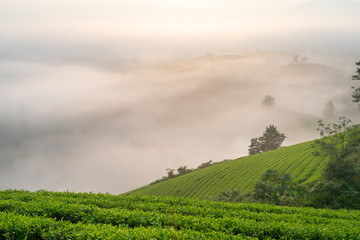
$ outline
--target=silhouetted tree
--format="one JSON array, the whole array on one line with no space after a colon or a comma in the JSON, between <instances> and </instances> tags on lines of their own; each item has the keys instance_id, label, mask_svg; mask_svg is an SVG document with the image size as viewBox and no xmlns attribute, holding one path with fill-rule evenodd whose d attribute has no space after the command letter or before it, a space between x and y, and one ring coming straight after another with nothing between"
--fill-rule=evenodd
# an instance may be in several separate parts
<instances>
[{"instance_id":1,"label":"silhouetted tree","mask_svg":"<svg viewBox=\"0 0 360 240\"><path fill-rule=\"evenodd\" d=\"M280 148L282 144L286 137L283 133L280 133L277 129L277 127L273 125L269 125L269 127L266 127L266 129L261 138L260 136L261 147L261 151L264 152L274 150Z\"/></svg>"},{"instance_id":2,"label":"silhouetted tree","mask_svg":"<svg viewBox=\"0 0 360 240\"><path fill-rule=\"evenodd\" d=\"M266 95L262 102L262 105L267 106L273 106L275 103L275 99L270 95Z\"/></svg>"},{"instance_id":3,"label":"silhouetted tree","mask_svg":"<svg viewBox=\"0 0 360 240\"><path fill-rule=\"evenodd\" d=\"M323 111L323 114L324 118L329 119L335 118L334 117L334 113L335 107L332 101L328 101L330 102L327 102Z\"/></svg>"},{"instance_id":4,"label":"silhouetted tree","mask_svg":"<svg viewBox=\"0 0 360 240\"><path fill-rule=\"evenodd\" d=\"M183 175L192 171L194 170L190 169L187 169L187 166L182 166L178 168L177 171L179 175Z\"/></svg>"},{"instance_id":5,"label":"silhouetted tree","mask_svg":"<svg viewBox=\"0 0 360 240\"><path fill-rule=\"evenodd\" d=\"M354 90L352 95L353 99L353 102L359 103L359 108L360 106L360 87L357 88L353 87L352 87ZM352 79L355 80L360 80L360 61L355 64L359 67L357 67L357 74L352 76Z\"/></svg>"},{"instance_id":6,"label":"silhouetted tree","mask_svg":"<svg viewBox=\"0 0 360 240\"><path fill-rule=\"evenodd\" d=\"M360 105L360 87L357 88L353 87L354 91L352 95L353 98L353 102L359 103L359 107Z\"/></svg>"},{"instance_id":7,"label":"silhouetted tree","mask_svg":"<svg viewBox=\"0 0 360 240\"><path fill-rule=\"evenodd\" d=\"M252 155L263 152L261 150L261 144L259 138L252 138L250 141L249 150L248 148L249 154L250 155Z\"/></svg>"},{"instance_id":8,"label":"silhouetted tree","mask_svg":"<svg viewBox=\"0 0 360 240\"><path fill-rule=\"evenodd\" d=\"M168 176L168 178L172 178L175 177L175 170L173 169L167 168L169 169L166 169Z\"/></svg>"},{"instance_id":9,"label":"silhouetted tree","mask_svg":"<svg viewBox=\"0 0 360 240\"><path fill-rule=\"evenodd\" d=\"M248 151L249 151L249 155L252 155L258 153L265 152L277 149L281 147L281 145L285 139L286 138L285 134L281 133L277 130L277 127L273 125L269 125L266 129L262 136L257 138L252 138L251 141Z\"/></svg>"},{"instance_id":10,"label":"silhouetted tree","mask_svg":"<svg viewBox=\"0 0 360 240\"><path fill-rule=\"evenodd\" d=\"M208 160L210 161L200 164L197 168L197 169L201 169L211 166L213 164L213 160Z\"/></svg>"}]
</instances>

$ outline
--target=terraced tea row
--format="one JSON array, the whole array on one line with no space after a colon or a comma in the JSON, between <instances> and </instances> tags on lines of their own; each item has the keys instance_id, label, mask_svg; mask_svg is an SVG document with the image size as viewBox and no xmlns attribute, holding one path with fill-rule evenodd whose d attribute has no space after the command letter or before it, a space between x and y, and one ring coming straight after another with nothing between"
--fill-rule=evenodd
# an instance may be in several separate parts
<instances>
[{"instance_id":1,"label":"terraced tea row","mask_svg":"<svg viewBox=\"0 0 360 240\"><path fill-rule=\"evenodd\" d=\"M86 205L85 207L95 207L109 209L115 208L133 210L141 210L145 212L149 212L176 213L184 215L209 216L215 217L239 217L241 213L265 213L298 216L302 218L312 217L319 218L333 218L340 219L345 218L349 220L355 220L360 221L360 215L355 212L344 210L340 210L334 211L309 208L291 208L275 206L271 206L263 204L251 204L247 203L239 204L230 204L221 202L207 201L195 201L191 199L167 197L145 196L133 195L135 196L124 196L120 195L116 196L108 194L102 194L58 192L46 192L42 191L33 193L31 192L10 191L6 191L0 192L0 210L6 208L7 204L22 203L27 203L29 202L37 204L51 202L60 202L63 204Z\"/></svg>"},{"instance_id":2,"label":"terraced tea row","mask_svg":"<svg viewBox=\"0 0 360 240\"><path fill-rule=\"evenodd\" d=\"M51 218L35 216L26 216L13 213L8 213L0 212L0 239L25 239L34 240L45 239L49 240L52 239L79 239L83 240L94 239L254 239L254 238L239 236L241 235L235 236L217 232L204 233L190 230L175 230L172 228L146 227L129 228L109 225L107 224L86 224L79 222L74 224L70 222L61 220L59 221Z\"/></svg>"},{"instance_id":3,"label":"terraced tea row","mask_svg":"<svg viewBox=\"0 0 360 240\"><path fill-rule=\"evenodd\" d=\"M150 237L160 239L163 235L175 239L183 239L187 237L203 239L209 238L233 239L243 239L247 237L267 238L302 239L355 239L360 235L359 224L359 211L353 211L317 210L309 208L294 208L255 204L235 204L187 199L145 196L114 196L107 194L84 194L66 193L5 191L0 193L0 232L7 236L19 229L27 229L29 236L34 233L38 237L49 236L50 232L59 237L68 234L75 234L75 239L90 239L88 232L93 232L94 239L102 234L114 236L128 236L127 238L137 239ZM72 233L76 228L78 232L83 232L84 236Z\"/></svg>"}]
</instances>

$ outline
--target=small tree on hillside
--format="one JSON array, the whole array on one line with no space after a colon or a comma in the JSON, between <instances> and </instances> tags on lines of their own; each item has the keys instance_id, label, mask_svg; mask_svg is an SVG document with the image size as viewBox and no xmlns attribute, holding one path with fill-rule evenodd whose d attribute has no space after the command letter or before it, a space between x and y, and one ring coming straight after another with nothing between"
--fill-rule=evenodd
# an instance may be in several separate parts
<instances>
[{"instance_id":1,"label":"small tree on hillside","mask_svg":"<svg viewBox=\"0 0 360 240\"><path fill-rule=\"evenodd\" d=\"M213 160L209 160L209 161L201 164L196 168L198 169L202 169L210 166L214 164Z\"/></svg>"},{"instance_id":2,"label":"small tree on hillside","mask_svg":"<svg viewBox=\"0 0 360 240\"><path fill-rule=\"evenodd\" d=\"M297 188L292 182L292 176L289 174L281 175L279 171L268 169L262 175L260 180L255 185L252 195L255 200L259 202L265 203L282 204L282 200L287 197L293 198L293 194L294 196Z\"/></svg>"},{"instance_id":3,"label":"small tree on hillside","mask_svg":"<svg viewBox=\"0 0 360 240\"><path fill-rule=\"evenodd\" d=\"M275 99L270 95L266 95L262 101L262 105L265 105L263 106L269 107L275 105Z\"/></svg>"},{"instance_id":4,"label":"small tree on hillside","mask_svg":"<svg viewBox=\"0 0 360 240\"><path fill-rule=\"evenodd\" d=\"M346 208L360 208L360 186L357 178L359 175L359 162L358 164L360 149L360 129L356 126L350 125L351 121L345 117L340 117L337 123L325 123L320 120L318 130L322 138L315 140L314 147L316 147L315 155L321 155L328 158L328 160L323 171L323 179L315 183L315 184L310 190L311 205L315 207Z\"/></svg>"},{"instance_id":5,"label":"small tree on hillside","mask_svg":"<svg viewBox=\"0 0 360 240\"><path fill-rule=\"evenodd\" d=\"M249 150L249 155L253 155L258 153L265 152L277 149L281 147L281 145L285 139L286 138L285 134L281 133L277 130L277 127L273 125L269 125L266 129L262 136L257 138L252 138L249 147L248 152Z\"/></svg>"},{"instance_id":6,"label":"small tree on hillside","mask_svg":"<svg viewBox=\"0 0 360 240\"><path fill-rule=\"evenodd\" d=\"M260 140L261 140L261 148L262 152L264 152L274 150L280 148L282 144L286 137L285 134L281 133L277 130L277 127L273 125L269 125L269 127L267 127Z\"/></svg>"},{"instance_id":7,"label":"small tree on hillside","mask_svg":"<svg viewBox=\"0 0 360 240\"><path fill-rule=\"evenodd\" d=\"M172 178L176 176L175 174L175 170L173 169L167 168L169 169L166 169L168 175L167 178Z\"/></svg>"},{"instance_id":8,"label":"small tree on hillside","mask_svg":"<svg viewBox=\"0 0 360 240\"><path fill-rule=\"evenodd\" d=\"M359 150L360 146L360 142L359 129L352 125L351 125L351 120L344 117L340 117L337 123L325 123L321 120L319 120L319 128L316 129L320 134L321 138L314 141L314 147L316 148L315 155L321 155L329 158L324 170L323 177L326 180L343 180L348 182L352 182L357 173L356 166L356 159L354 158Z\"/></svg>"},{"instance_id":9,"label":"small tree on hillside","mask_svg":"<svg viewBox=\"0 0 360 240\"><path fill-rule=\"evenodd\" d=\"M177 171L179 175L183 175L193 171L192 169L188 169L187 166L182 166L178 168Z\"/></svg>"},{"instance_id":10,"label":"small tree on hillside","mask_svg":"<svg viewBox=\"0 0 360 240\"><path fill-rule=\"evenodd\" d=\"M359 107L360 105L360 87L357 88L353 87L354 91L352 95L353 98L353 102L359 103Z\"/></svg>"},{"instance_id":11,"label":"small tree on hillside","mask_svg":"<svg viewBox=\"0 0 360 240\"><path fill-rule=\"evenodd\" d=\"M326 123L322 120L319 120L318 123L319 127L316 129L319 133L321 137L320 139L316 139L313 146L318 148L314 153L319 156L320 154L336 161L339 161L344 158L345 155L347 155L349 150L348 145L349 144L347 140L349 136L349 131L353 128L350 124L351 120L343 116L338 119L337 123Z\"/></svg>"},{"instance_id":12,"label":"small tree on hillside","mask_svg":"<svg viewBox=\"0 0 360 240\"><path fill-rule=\"evenodd\" d=\"M261 150L261 144L259 138L252 138L250 141L249 150L248 148L249 154L250 155L252 155L263 152Z\"/></svg>"},{"instance_id":13,"label":"small tree on hillside","mask_svg":"<svg viewBox=\"0 0 360 240\"><path fill-rule=\"evenodd\" d=\"M328 119L333 119L334 117L334 113L335 107L332 101L328 101L326 104L324 109L323 110L323 116Z\"/></svg>"},{"instance_id":14,"label":"small tree on hillside","mask_svg":"<svg viewBox=\"0 0 360 240\"><path fill-rule=\"evenodd\" d=\"M353 87L351 87L355 90L354 91L352 95L353 99L353 102L359 103L359 108L360 106L360 87L357 88ZM355 80L360 80L360 61L355 64L359 67L357 67L357 74L352 76L352 79Z\"/></svg>"}]
</instances>

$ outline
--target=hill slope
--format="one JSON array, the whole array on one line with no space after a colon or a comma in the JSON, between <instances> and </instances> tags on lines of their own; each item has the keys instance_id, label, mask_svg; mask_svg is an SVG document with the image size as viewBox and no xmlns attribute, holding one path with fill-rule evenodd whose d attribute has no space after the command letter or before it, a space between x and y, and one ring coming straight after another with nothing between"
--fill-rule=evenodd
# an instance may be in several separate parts
<instances>
[{"instance_id":1,"label":"hill slope","mask_svg":"<svg viewBox=\"0 0 360 240\"><path fill-rule=\"evenodd\" d=\"M194 172L161 182L156 184L150 185L131 191L125 194L136 194L155 195L200 198L208 196L213 196L224 190L229 190L233 188L239 189L244 193L250 192L256 182L265 171L267 169L279 170L283 173L290 173L293 177L295 182L300 183L309 183L320 179L325 159L321 157L316 157L312 154L313 150L311 146L313 141L302 143L276 150L219 163L204 169L194 171Z\"/></svg>"}]
</instances>

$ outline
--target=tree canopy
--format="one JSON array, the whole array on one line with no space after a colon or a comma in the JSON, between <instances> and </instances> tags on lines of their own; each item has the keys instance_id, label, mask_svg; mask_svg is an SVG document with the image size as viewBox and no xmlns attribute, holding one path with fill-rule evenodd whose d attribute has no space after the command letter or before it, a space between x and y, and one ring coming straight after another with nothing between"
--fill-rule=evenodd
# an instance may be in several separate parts
<instances>
[{"instance_id":1,"label":"tree canopy","mask_svg":"<svg viewBox=\"0 0 360 240\"><path fill-rule=\"evenodd\" d=\"M340 117L338 122L330 124L319 120L319 128L317 129L320 134L321 138L316 140L314 146L317 150L313 153L329 158L323 170L323 179L317 182L310 190L310 199L312 206L319 207L342 208L351 208L360 209L360 187L358 179L359 175L360 140L360 130L358 126L350 125L351 121L345 117Z\"/></svg>"},{"instance_id":2,"label":"tree canopy","mask_svg":"<svg viewBox=\"0 0 360 240\"><path fill-rule=\"evenodd\" d=\"M286 205L286 203L290 203L295 204L295 196L299 190L299 187L292 183L292 175L288 174L281 175L279 171L268 169L262 175L260 180L255 184L252 196L255 200L261 203L270 203L280 205Z\"/></svg>"},{"instance_id":3,"label":"tree canopy","mask_svg":"<svg viewBox=\"0 0 360 240\"><path fill-rule=\"evenodd\" d=\"M266 129L262 136L261 137L253 138L250 141L249 150L248 148L249 154L249 155L253 155L258 153L265 152L277 149L281 147L281 145L285 139L286 138L285 134L281 133L277 130L277 127L273 125L269 125Z\"/></svg>"},{"instance_id":4,"label":"tree canopy","mask_svg":"<svg viewBox=\"0 0 360 240\"><path fill-rule=\"evenodd\" d=\"M359 108L360 106L360 87L352 87L354 90L352 95L353 99L353 102L359 103ZM359 67L357 67L357 71L356 75L353 75L352 78L354 80L360 80L360 61L359 61L355 64Z\"/></svg>"},{"instance_id":5,"label":"tree canopy","mask_svg":"<svg viewBox=\"0 0 360 240\"><path fill-rule=\"evenodd\" d=\"M344 156L348 154L350 141L348 141L350 130L354 128L351 124L351 120L345 117L340 117L336 123L326 123L320 119L318 122L319 127L316 129L319 133L321 137L320 139L316 139L313 146L318 148L314 153L317 155L322 155L336 161L340 161Z\"/></svg>"},{"instance_id":6,"label":"tree canopy","mask_svg":"<svg viewBox=\"0 0 360 240\"><path fill-rule=\"evenodd\" d=\"M266 95L262 101L262 105L269 107L269 106L273 106L275 103L275 99L270 95Z\"/></svg>"}]
</instances>

